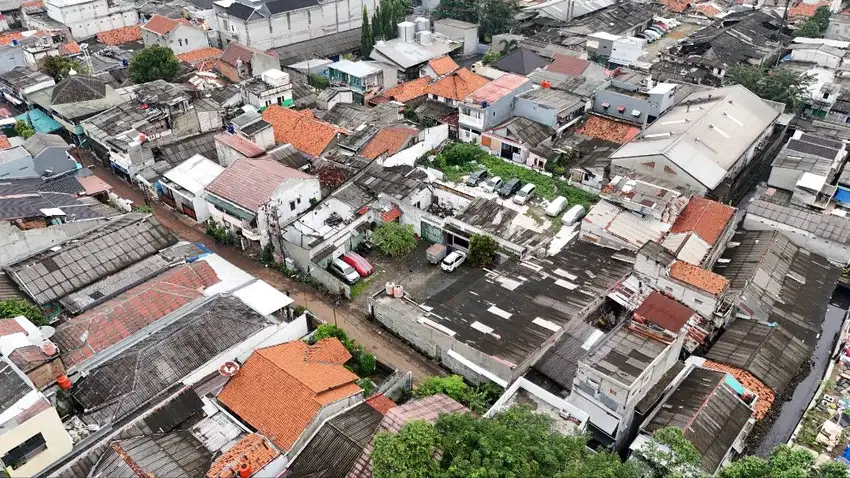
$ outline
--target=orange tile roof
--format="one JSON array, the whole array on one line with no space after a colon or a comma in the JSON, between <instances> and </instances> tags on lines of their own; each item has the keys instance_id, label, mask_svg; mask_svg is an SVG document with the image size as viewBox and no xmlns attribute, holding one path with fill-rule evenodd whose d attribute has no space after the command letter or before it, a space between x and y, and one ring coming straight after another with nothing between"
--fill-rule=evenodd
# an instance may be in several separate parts
<instances>
[{"instance_id":1,"label":"orange tile roof","mask_svg":"<svg viewBox=\"0 0 850 478\"><path fill-rule=\"evenodd\" d=\"M215 59L219 58L223 52L221 49L211 47L207 47L191 51L177 55L177 58L181 61L186 62L192 65L195 65L206 60Z\"/></svg>"},{"instance_id":2,"label":"orange tile roof","mask_svg":"<svg viewBox=\"0 0 850 478\"><path fill-rule=\"evenodd\" d=\"M144 24L142 28L161 36L167 34L175 28L178 24L183 23L173 19L156 14L154 14L147 23Z\"/></svg>"},{"instance_id":3,"label":"orange tile roof","mask_svg":"<svg viewBox=\"0 0 850 478\"><path fill-rule=\"evenodd\" d=\"M358 377L342 365L352 357L336 338L327 338L310 347L300 340L256 350L248 359L238 373L231 379L218 396L219 401L261 433L269 437L278 448L287 452L313 420L316 414L323 406L360 393L360 387L355 383Z\"/></svg>"},{"instance_id":4,"label":"orange tile roof","mask_svg":"<svg viewBox=\"0 0 850 478\"><path fill-rule=\"evenodd\" d=\"M264 436L257 434L249 434L244 437L213 462L206 476L208 478L232 478L238 475L240 465L244 460L249 464L251 469L256 473L281 454Z\"/></svg>"},{"instance_id":5,"label":"orange tile roof","mask_svg":"<svg viewBox=\"0 0 850 478\"><path fill-rule=\"evenodd\" d=\"M438 76L442 76L450 73L458 69L459 65L449 56L444 56L442 57L436 58L429 61L428 64L434 71Z\"/></svg>"},{"instance_id":6,"label":"orange tile roof","mask_svg":"<svg viewBox=\"0 0 850 478\"><path fill-rule=\"evenodd\" d=\"M700 13L707 17L712 18L716 17L717 15L721 13L721 10L712 5L708 4L702 4L695 7L696 12Z\"/></svg>"},{"instance_id":7,"label":"orange tile roof","mask_svg":"<svg viewBox=\"0 0 850 478\"><path fill-rule=\"evenodd\" d=\"M725 277L683 261L677 260L670 266L670 277L686 283L717 296L724 292L728 288L729 282Z\"/></svg>"},{"instance_id":8,"label":"orange tile roof","mask_svg":"<svg viewBox=\"0 0 850 478\"><path fill-rule=\"evenodd\" d=\"M20 7L27 8L44 7L44 2L40 0L37 1L23 2Z\"/></svg>"},{"instance_id":9,"label":"orange tile roof","mask_svg":"<svg viewBox=\"0 0 850 478\"><path fill-rule=\"evenodd\" d=\"M25 329L13 318L9 318L5 319L0 319L0 337L10 335L16 333L26 333Z\"/></svg>"},{"instance_id":10,"label":"orange tile roof","mask_svg":"<svg viewBox=\"0 0 850 478\"><path fill-rule=\"evenodd\" d=\"M72 41L61 45L58 50L60 55L72 55L79 54L82 52L81 48L78 43Z\"/></svg>"},{"instance_id":11,"label":"orange tile roof","mask_svg":"<svg viewBox=\"0 0 850 478\"><path fill-rule=\"evenodd\" d=\"M620 144L625 144L635 137L640 133L640 129L630 124L596 115L589 115L585 124L576 131L580 134Z\"/></svg>"},{"instance_id":12,"label":"orange tile roof","mask_svg":"<svg viewBox=\"0 0 850 478\"><path fill-rule=\"evenodd\" d=\"M377 394L366 400L367 405L371 406L374 409L383 415L384 415L392 409L396 407L396 403L394 402L383 394Z\"/></svg>"},{"instance_id":13,"label":"orange tile roof","mask_svg":"<svg viewBox=\"0 0 850 478\"><path fill-rule=\"evenodd\" d=\"M8 139L5 135L0 135L0 150L3 150L8 149L12 147Z\"/></svg>"},{"instance_id":14,"label":"orange tile roof","mask_svg":"<svg viewBox=\"0 0 850 478\"><path fill-rule=\"evenodd\" d=\"M13 40L17 40L19 41L23 39L23 35L19 32L11 32L0 35L0 45L11 45Z\"/></svg>"},{"instance_id":15,"label":"orange tile roof","mask_svg":"<svg viewBox=\"0 0 850 478\"><path fill-rule=\"evenodd\" d=\"M339 132L345 133L346 130L325 122L320 121L314 118L310 110L297 111L285 108L278 105L272 105L263 112L262 116L265 121L273 125L276 143L288 143L300 151L318 157L333 142Z\"/></svg>"},{"instance_id":16,"label":"orange tile roof","mask_svg":"<svg viewBox=\"0 0 850 478\"><path fill-rule=\"evenodd\" d=\"M770 388L750 373L742 369L708 360L704 360L703 367L728 373L737 379L746 389L751 391L758 395L759 399L756 404L754 412L754 416L757 420L763 418L768 412L775 400L775 394Z\"/></svg>"},{"instance_id":17,"label":"orange tile roof","mask_svg":"<svg viewBox=\"0 0 850 478\"><path fill-rule=\"evenodd\" d=\"M801 2L794 6L788 9L788 17L791 18L811 17L819 7L824 6L828 6L830 2L825 1L813 4Z\"/></svg>"},{"instance_id":18,"label":"orange tile roof","mask_svg":"<svg viewBox=\"0 0 850 478\"><path fill-rule=\"evenodd\" d=\"M391 156L399 152L411 138L418 136L418 130L414 128L384 128L379 131L366 145L359 154L366 159L373 160L384 154Z\"/></svg>"},{"instance_id":19,"label":"orange tile roof","mask_svg":"<svg viewBox=\"0 0 850 478\"><path fill-rule=\"evenodd\" d=\"M735 213L735 208L706 198L694 196L678 216L671 228L670 233L679 233L694 232L707 243L713 246L720 237Z\"/></svg>"},{"instance_id":20,"label":"orange tile roof","mask_svg":"<svg viewBox=\"0 0 850 478\"><path fill-rule=\"evenodd\" d=\"M685 11L690 4L690 0L664 0L664 4L668 11L675 13L681 13Z\"/></svg>"},{"instance_id":21,"label":"orange tile roof","mask_svg":"<svg viewBox=\"0 0 850 478\"><path fill-rule=\"evenodd\" d=\"M435 95L441 97L461 101L474 91L490 82L485 78L472 72L465 68L460 68L452 74L441 79L426 88L426 93Z\"/></svg>"},{"instance_id":22,"label":"orange tile roof","mask_svg":"<svg viewBox=\"0 0 850 478\"><path fill-rule=\"evenodd\" d=\"M95 175L84 177L77 177L77 180L84 189L85 195L93 195L112 190L112 186Z\"/></svg>"},{"instance_id":23,"label":"orange tile roof","mask_svg":"<svg viewBox=\"0 0 850 478\"><path fill-rule=\"evenodd\" d=\"M107 45L118 45L141 40L141 26L137 25L124 27L101 32L96 35L99 41Z\"/></svg>"},{"instance_id":24,"label":"orange tile roof","mask_svg":"<svg viewBox=\"0 0 850 478\"><path fill-rule=\"evenodd\" d=\"M426 94L426 90L431 80L432 79L426 76L403 83L384 91L383 96L402 103L418 98Z\"/></svg>"}]
</instances>

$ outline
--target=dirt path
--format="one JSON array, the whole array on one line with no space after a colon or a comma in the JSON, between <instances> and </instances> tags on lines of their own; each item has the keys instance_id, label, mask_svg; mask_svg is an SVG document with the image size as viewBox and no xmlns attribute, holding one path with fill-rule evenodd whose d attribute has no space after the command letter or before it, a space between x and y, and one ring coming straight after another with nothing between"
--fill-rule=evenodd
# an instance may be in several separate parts
<instances>
[{"instance_id":1,"label":"dirt path","mask_svg":"<svg viewBox=\"0 0 850 478\"><path fill-rule=\"evenodd\" d=\"M326 298L304 284L296 282L265 266L258 261L232 248L217 245L190 219L175 212L167 206L157 203L152 205L156 217L166 227L186 241L202 243L211 250L236 266L259 278L292 297L298 305L304 306L321 319L337 325L346 331L350 337L365 347L381 361L393 368L404 371L411 370L417 381L429 375L444 375L445 371L435 363L412 349L375 323L369 320L365 312L351 308L349 303L344 301L336 308ZM99 165L94 170L95 175L112 186L115 193L140 205L145 203L142 193L114 174L109 170ZM87 166L92 162L84 160Z\"/></svg>"}]
</instances>

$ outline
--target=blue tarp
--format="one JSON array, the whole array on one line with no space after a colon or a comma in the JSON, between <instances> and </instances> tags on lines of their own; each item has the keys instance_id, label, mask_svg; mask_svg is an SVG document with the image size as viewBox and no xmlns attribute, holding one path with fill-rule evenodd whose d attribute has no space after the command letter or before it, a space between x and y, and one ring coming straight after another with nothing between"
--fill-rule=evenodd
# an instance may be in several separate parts
<instances>
[{"instance_id":1,"label":"blue tarp","mask_svg":"<svg viewBox=\"0 0 850 478\"><path fill-rule=\"evenodd\" d=\"M745 391L744 387L731 375L727 373L725 377L725 381L727 385L728 385L740 395L743 395Z\"/></svg>"},{"instance_id":2,"label":"blue tarp","mask_svg":"<svg viewBox=\"0 0 850 478\"><path fill-rule=\"evenodd\" d=\"M850 189L845 188L839 186L836 191L835 196L834 195L836 201L841 203L850 204Z\"/></svg>"},{"instance_id":3,"label":"blue tarp","mask_svg":"<svg viewBox=\"0 0 850 478\"><path fill-rule=\"evenodd\" d=\"M34 109L26 113L16 116L15 119L20 121L24 121L31 125L36 132L43 133L52 133L62 129L62 125L42 111L37 109Z\"/></svg>"}]
</instances>

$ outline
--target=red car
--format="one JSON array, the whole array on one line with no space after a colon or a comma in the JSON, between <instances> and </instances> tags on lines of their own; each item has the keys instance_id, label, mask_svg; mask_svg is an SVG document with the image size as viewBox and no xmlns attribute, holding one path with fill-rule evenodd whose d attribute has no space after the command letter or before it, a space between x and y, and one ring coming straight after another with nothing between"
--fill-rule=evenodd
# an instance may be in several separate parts
<instances>
[{"instance_id":1,"label":"red car","mask_svg":"<svg viewBox=\"0 0 850 478\"><path fill-rule=\"evenodd\" d=\"M347 252L340 258L346 263L355 269L361 277L366 277L370 275L374 272L374 268L365 258L354 252Z\"/></svg>"}]
</instances>

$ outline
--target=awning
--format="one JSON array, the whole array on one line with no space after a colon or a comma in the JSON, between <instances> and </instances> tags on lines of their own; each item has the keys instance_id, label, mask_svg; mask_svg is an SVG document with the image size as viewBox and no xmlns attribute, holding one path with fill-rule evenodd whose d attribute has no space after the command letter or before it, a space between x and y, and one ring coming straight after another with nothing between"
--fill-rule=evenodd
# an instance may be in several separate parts
<instances>
[{"instance_id":1,"label":"awning","mask_svg":"<svg viewBox=\"0 0 850 478\"><path fill-rule=\"evenodd\" d=\"M611 413L577 392L573 391L567 399L567 402L589 415L591 423L597 428L608 434L609 436L614 437L619 424L619 419Z\"/></svg>"}]
</instances>

